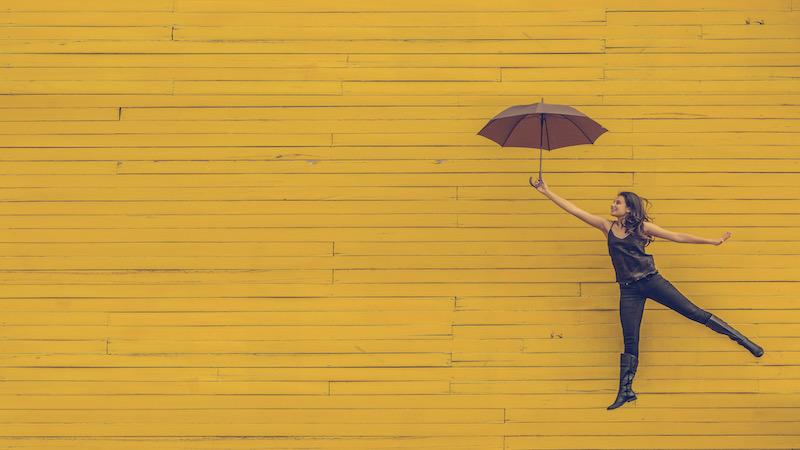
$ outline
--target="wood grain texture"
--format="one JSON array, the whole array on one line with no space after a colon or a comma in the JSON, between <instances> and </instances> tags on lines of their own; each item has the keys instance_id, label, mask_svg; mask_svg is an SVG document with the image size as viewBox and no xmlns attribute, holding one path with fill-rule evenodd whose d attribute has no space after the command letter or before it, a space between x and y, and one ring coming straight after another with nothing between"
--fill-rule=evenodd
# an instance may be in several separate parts
<instances>
[{"instance_id":1,"label":"wood grain texture","mask_svg":"<svg viewBox=\"0 0 800 450\"><path fill-rule=\"evenodd\" d=\"M671 448L800 448L800 239L800 63L800 0L577 0L569 3L497 1L147 0L120 3L103 0L3 0L0 42L0 449L296 449L473 450ZM607 412L616 392L622 339L618 309L619 292L603 235L560 209L527 185L538 168L539 150L500 147L475 133L507 106L540 101L575 106L610 130L594 144L545 152L543 170L551 189L592 213L605 216L618 191L631 190L651 200L654 222L669 229L715 239L727 230L734 236L721 247L657 241L649 248L660 271L694 302L726 320L767 349L757 360L738 345L652 301L647 304L642 326L636 402Z\"/></svg>"}]
</instances>

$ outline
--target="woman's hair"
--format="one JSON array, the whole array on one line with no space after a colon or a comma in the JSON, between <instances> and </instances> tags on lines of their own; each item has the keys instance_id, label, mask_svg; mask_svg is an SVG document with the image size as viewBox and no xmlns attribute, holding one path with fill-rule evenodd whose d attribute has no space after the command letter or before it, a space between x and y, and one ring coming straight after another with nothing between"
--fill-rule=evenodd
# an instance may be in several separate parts
<instances>
[{"instance_id":1,"label":"woman's hair","mask_svg":"<svg viewBox=\"0 0 800 450\"><path fill-rule=\"evenodd\" d=\"M627 206L630 211L623 220L623 224L626 230L631 230L638 238L645 240L645 247L654 240L645 234L643 230L643 222L647 221L652 223L652 218L647 213L644 205L646 204L648 208L651 203L647 199L640 196L633 192L626 191L622 191L617 194L623 197Z\"/></svg>"}]
</instances>

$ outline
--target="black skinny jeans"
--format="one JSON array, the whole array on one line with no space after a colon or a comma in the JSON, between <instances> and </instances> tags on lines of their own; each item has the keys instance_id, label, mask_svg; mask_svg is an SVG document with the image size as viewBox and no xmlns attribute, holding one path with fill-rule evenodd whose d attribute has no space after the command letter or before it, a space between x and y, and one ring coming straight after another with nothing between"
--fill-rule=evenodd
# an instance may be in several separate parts
<instances>
[{"instance_id":1,"label":"black skinny jeans","mask_svg":"<svg viewBox=\"0 0 800 450\"><path fill-rule=\"evenodd\" d=\"M689 319L705 325L712 314L695 305L658 272L656 274L646 279L637 281L627 286L620 283L620 317L624 340L624 352L638 356L640 326L646 300L650 298L674 310Z\"/></svg>"}]
</instances>

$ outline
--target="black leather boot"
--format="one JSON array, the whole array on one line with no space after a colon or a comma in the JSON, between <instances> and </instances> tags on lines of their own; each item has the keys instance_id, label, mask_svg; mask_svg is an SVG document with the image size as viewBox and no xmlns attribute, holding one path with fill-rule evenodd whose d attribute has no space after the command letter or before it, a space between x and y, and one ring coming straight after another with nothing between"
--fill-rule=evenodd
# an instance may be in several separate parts
<instances>
[{"instance_id":1,"label":"black leather boot","mask_svg":"<svg viewBox=\"0 0 800 450\"><path fill-rule=\"evenodd\" d=\"M751 341L745 336L718 317L712 314L709 318L705 325L718 333L727 335L731 339L743 346L755 356L760 358L764 352L763 348Z\"/></svg>"},{"instance_id":2,"label":"black leather boot","mask_svg":"<svg viewBox=\"0 0 800 450\"><path fill-rule=\"evenodd\" d=\"M618 408L627 402L632 401L637 399L636 394L632 389L632 384L638 365L638 359L636 355L625 353L620 353L620 373L619 388L616 400L613 404L607 407L608 410Z\"/></svg>"}]
</instances>

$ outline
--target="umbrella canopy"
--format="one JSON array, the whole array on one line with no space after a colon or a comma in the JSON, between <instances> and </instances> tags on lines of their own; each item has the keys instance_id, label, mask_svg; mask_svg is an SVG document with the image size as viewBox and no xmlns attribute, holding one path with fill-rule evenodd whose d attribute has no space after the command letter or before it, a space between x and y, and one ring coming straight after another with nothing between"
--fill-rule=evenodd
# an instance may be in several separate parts
<instances>
[{"instance_id":1,"label":"umbrella canopy","mask_svg":"<svg viewBox=\"0 0 800 450\"><path fill-rule=\"evenodd\" d=\"M565 105L543 103L543 98L540 103L512 106L503 111L490 120L477 134L490 139L503 147L540 148L540 167L539 177L541 181L541 150L551 150L564 147L593 143L597 138L608 130L575 108Z\"/></svg>"}]
</instances>

